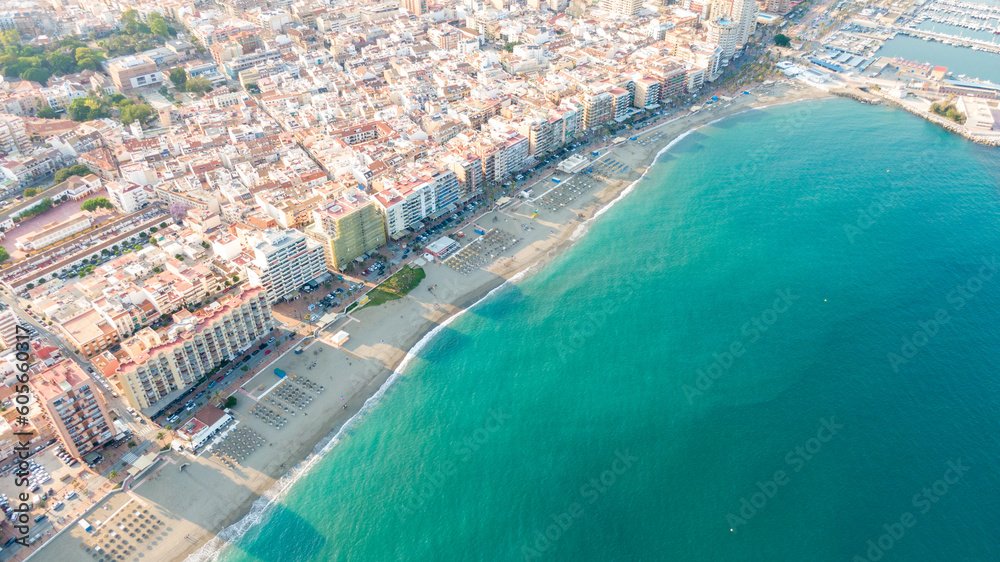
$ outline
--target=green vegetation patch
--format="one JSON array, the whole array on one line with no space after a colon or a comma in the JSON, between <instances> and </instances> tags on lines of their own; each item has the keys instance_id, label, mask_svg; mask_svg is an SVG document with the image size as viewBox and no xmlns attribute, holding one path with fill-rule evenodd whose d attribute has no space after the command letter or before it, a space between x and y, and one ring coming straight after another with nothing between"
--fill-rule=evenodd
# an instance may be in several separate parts
<instances>
[{"instance_id":1,"label":"green vegetation patch","mask_svg":"<svg viewBox=\"0 0 1000 562\"><path fill-rule=\"evenodd\" d=\"M405 266L380 285L368 293L369 301L364 307L376 306L392 300L400 299L417 287L422 280L426 277L425 271L419 267L412 267L408 265Z\"/></svg>"},{"instance_id":2,"label":"green vegetation patch","mask_svg":"<svg viewBox=\"0 0 1000 562\"><path fill-rule=\"evenodd\" d=\"M930 107L930 111L933 113L946 118L958 124L964 124L966 120L966 116L959 112L952 101L950 100L944 103L933 103Z\"/></svg>"}]
</instances>

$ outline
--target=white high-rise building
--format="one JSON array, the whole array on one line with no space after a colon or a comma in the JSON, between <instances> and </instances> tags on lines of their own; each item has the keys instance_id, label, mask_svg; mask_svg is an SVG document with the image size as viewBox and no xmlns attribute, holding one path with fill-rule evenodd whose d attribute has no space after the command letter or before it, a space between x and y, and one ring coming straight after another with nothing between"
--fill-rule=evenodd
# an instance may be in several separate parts
<instances>
[{"instance_id":1,"label":"white high-rise building","mask_svg":"<svg viewBox=\"0 0 1000 562\"><path fill-rule=\"evenodd\" d=\"M254 254L253 266L247 269L250 283L263 286L267 291L268 302L272 303L298 290L304 285L319 278L326 270L324 251L321 244L295 229L283 230L269 230L252 239L251 248Z\"/></svg>"},{"instance_id":2,"label":"white high-rise building","mask_svg":"<svg viewBox=\"0 0 1000 562\"><path fill-rule=\"evenodd\" d=\"M755 0L733 0L729 19L733 22L736 27L736 43L738 47L742 48L756 29L756 22L758 10L757 4Z\"/></svg>"},{"instance_id":3,"label":"white high-rise building","mask_svg":"<svg viewBox=\"0 0 1000 562\"><path fill-rule=\"evenodd\" d=\"M116 356L107 351L102 357L104 376L117 375L127 401L137 409L147 409L175 391L189 387L225 360L230 361L249 349L275 328L266 292L262 287L252 287L245 290L227 294L218 300L191 313L184 309L174 315L175 322L166 334L145 328L121 344L123 353Z\"/></svg>"},{"instance_id":4,"label":"white high-rise building","mask_svg":"<svg viewBox=\"0 0 1000 562\"><path fill-rule=\"evenodd\" d=\"M614 14L621 16L632 16L638 13L641 8L641 4L640 0L601 0L600 5L601 8Z\"/></svg>"},{"instance_id":5,"label":"white high-rise building","mask_svg":"<svg viewBox=\"0 0 1000 562\"><path fill-rule=\"evenodd\" d=\"M409 229L418 230L425 219L434 219L439 218L454 208L455 204L460 201L461 188L456 174L450 170L441 170L431 166L419 169L402 169L393 176L387 176L374 181L373 185L377 191L373 196L376 205L384 220L388 237L394 240L404 235ZM527 143L525 138L524 149L526 155Z\"/></svg>"},{"instance_id":6,"label":"white high-rise building","mask_svg":"<svg viewBox=\"0 0 1000 562\"><path fill-rule=\"evenodd\" d=\"M736 40L738 33L737 27L728 18L724 17L716 20L709 21L706 25L708 33L709 41L718 45L721 50L722 65L728 64L735 53L737 46Z\"/></svg>"},{"instance_id":7,"label":"white high-rise building","mask_svg":"<svg viewBox=\"0 0 1000 562\"><path fill-rule=\"evenodd\" d=\"M13 349L17 342L17 327L20 321L13 311L9 310L0 311L0 341L5 349Z\"/></svg>"}]
</instances>

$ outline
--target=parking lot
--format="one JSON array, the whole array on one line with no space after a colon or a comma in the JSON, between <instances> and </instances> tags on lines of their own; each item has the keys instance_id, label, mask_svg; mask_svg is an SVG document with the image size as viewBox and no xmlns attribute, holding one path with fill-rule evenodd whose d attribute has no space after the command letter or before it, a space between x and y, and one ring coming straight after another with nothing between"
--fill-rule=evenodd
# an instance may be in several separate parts
<instances>
[{"instance_id":1,"label":"parking lot","mask_svg":"<svg viewBox=\"0 0 1000 562\"><path fill-rule=\"evenodd\" d=\"M14 459L9 460L0 470L0 504L9 522L13 507L17 507L19 494L26 492L30 494L30 533L32 541L45 538L74 519L77 513L92 505L91 497L96 493L104 481L94 477L88 469L77 461L72 467L69 462L57 456L58 445L52 445L28 459L31 481L28 488L16 485ZM5 559L22 549L12 543L12 528L4 526L5 532L0 538L3 542L3 551L0 555L0 559Z\"/></svg>"}]
</instances>

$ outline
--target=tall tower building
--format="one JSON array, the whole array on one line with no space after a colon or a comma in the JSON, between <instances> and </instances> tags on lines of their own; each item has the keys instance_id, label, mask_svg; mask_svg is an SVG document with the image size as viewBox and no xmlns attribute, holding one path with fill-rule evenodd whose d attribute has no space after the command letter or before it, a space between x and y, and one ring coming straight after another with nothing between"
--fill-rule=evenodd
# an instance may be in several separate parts
<instances>
[{"instance_id":1,"label":"tall tower building","mask_svg":"<svg viewBox=\"0 0 1000 562\"><path fill-rule=\"evenodd\" d=\"M706 25L710 42L717 44L722 50L721 56L723 64L727 64L732 58L736 50L737 29L735 25L725 17L710 21Z\"/></svg>"},{"instance_id":2,"label":"tall tower building","mask_svg":"<svg viewBox=\"0 0 1000 562\"><path fill-rule=\"evenodd\" d=\"M269 230L248 238L252 238L251 250L254 254L253 266L248 269L248 277L252 284L261 285L266 288L269 302L272 303L294 292L307 283L315 280L327 270L323 247L317 242L294 228L282 231Z\"/></svg>"},{"instance_id":3,"label":"tall tower building","mask_svg":"<svg viewBox=\"0 0 1000 562\"><path fill-rule=\"evenodd\" d=\"M426 0L402 0L402 7L415 16L420 16L427 13L427 5Z\"/></svg>"},{"instance_id":4,"label":"tall tower building","mask_svg":"<svg viewBox=\"0 0 1000 562\"><path fill-rule=\"evenodd\" d=\"M790 11L790 0L766 0L765 7L766 11L770 13L781 14L785 14Z\"/></svg>"},{"instance_id":5,"label":"tall tower building","mask_svg":"<svg viewBox=\"0 0 1000 562\"><path fill-rule=\"evenodd\" d=\"M709 20L714 21L725 18L735 27L735 36L736 49L742 48L756 29L757 7L756 0L713 0L710 11Z\"/></svg>"},{"instance_id":6,"label":"tall tower building","mask_svg":"<svg viewBox=\"0 0 1000 562\"><path fill-rule=\"evenodd\" d=\"M739 47L743 47L756 28L757 9L757 4L755 0L733 0L730 16L730 20L735 24L737 31L737 35L736 42Z\"/></svg>"},{"instance_id":7,"label":"tall tower building","mask_svg":"<svg viewBox=\"0 0 1000 562\"><path fill-rule=\"evenodd\" d=\"M306 234L322 242L328 271L339 271L356 258L385 244L385 228L382 217L378 212L374 203L365 193L359 191L340 194L336 199L313 210L314 224L306 229Z\"/></svg>"},{"instance_id":8,"label":"tall tower building","mask_svg":"<svg viewBox=\"0 0 1000 562\"><path fill-rule=\"evenodd\" d=\"M640 0L601 0L600 5L601 8L616 15L623 16L632 16L638 13L641 7L641 3Z\"/></svg>"}]
</instances>

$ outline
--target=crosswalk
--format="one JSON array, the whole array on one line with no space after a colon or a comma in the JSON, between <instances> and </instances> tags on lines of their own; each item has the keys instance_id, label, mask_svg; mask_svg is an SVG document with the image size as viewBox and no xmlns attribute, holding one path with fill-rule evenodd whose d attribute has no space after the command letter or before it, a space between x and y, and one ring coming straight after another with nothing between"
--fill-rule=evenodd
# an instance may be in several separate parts
<instances>
[{"instance_id":1,"label":"crosswalk","mask_svg":"<svg viewBox=\"0 0 1000 562\"><path fill-rule=\"evenodd\" d=\"M143 425L135 432L141 436L146 436L151 434L157 431L157 428L151 425Z\"/></svg>"}]
</instances>

